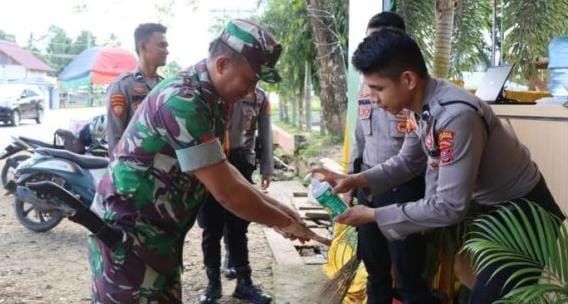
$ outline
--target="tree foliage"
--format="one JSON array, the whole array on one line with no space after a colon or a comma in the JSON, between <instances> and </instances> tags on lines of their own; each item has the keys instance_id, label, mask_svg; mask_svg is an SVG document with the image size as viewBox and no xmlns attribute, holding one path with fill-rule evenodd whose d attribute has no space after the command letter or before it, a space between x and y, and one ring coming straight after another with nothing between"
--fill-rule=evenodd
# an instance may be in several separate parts
<instances>
[{"instance_id":1,"label":"tree foliage","mask_svg":"<svg viewBox=\"0 0 568 304\"><path fill-rule=\"evenodd\" d=\"M310 23L308 7L308 0L267 0L266 9L260 19L261 23L282 43L284 50L277 66L284 81L278 84L269 87L278 93L284 101L299 101L304 91L304 86L306 67L308 63L314 93L319 96L321 88L319 70L321 66L317 59L316 51L313 34ZM343 65L347 61L348 1L344 0L328 0L325 7L333 18L329 28L337 35L339 44L329 48L339 47L343 55Z\"/></svg>"},{"instance_id":2,"label":"tree foliage","mask_svg":"<svg viewBox=\"0 0 568 304\"><path fill-rule=\"evenodd\" d=\"M315 48L312 41L312 35L310 30L306 4L304 0L269 0L267 4L267 9L261 18L261 22L275 37L283 46L283 52L278 62L277 67L283 79L281 83L272 87L278 94L285 98L295 97L303 91L305 72L305 61L309 62L312 66L312 71L315 70ZM312 75L314 83L318 83L317 73Z\"/></svg>"},{"instance_id":3,"label":"tree foliage","mask_svg":"<svg viewBox=\"0 0 568 304\"><path fill-rule=\"evenodd\" d=\"M64 55L71 55L72 40L65 31L65 30L57 26L53 25L48 28L48 42L46 51L48 60L52 67L56 70L56 74L59 74L63 69L72 59L72 58Z\"/></svg>"},{"instance_id":4,"label":"tree foliage","mask_svg":"<svg viewBox=\"0 0 568 304\"><path fill-rule=\"evenodd\" d=\"M546 56L547 52L547 47L552 38L568 34L568 0L534 0L530 1L516 0L503 0L503 26L502 30L505 35L502 51L505 59L507 62L516 64L517 81L531 84L536 76L536 66L533 61L540 56Z\"/></svg>"},{"instance_id":5,"label":"tree foliage","mask_svg":"<svg viewBox=\"0 0 568 304\"><path fill-rule=\"evenodd\" d=\"M463 71L474 71L478 65L486 66L490 65L490 60L488 51L489 47L484 36L491 27L491 16L492 12L491 7L491 0L460 0L456 9L454 17L454 23L451 49L452 47L450 70L449 74L450 78L461 79Z\"/></svg>"}]
</instances>

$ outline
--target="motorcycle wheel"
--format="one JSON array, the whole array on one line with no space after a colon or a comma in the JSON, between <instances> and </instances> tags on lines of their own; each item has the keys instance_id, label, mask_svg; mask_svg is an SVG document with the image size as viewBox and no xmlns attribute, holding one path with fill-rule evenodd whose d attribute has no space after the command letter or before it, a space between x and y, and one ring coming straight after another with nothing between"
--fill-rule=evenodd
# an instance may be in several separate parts
<instances>
[{"instance_id":1,"label":"motorcycle wheel","mask_svg":"<svg viewBox=\"0 0 568 304\"><path fill-rule=\"evenodd\" d=\"M60 223L64 216L59 210L54 210L46 212L38 210L35 206L20 199L16 197L14 204L15 213L18 220L23 226L32 231L37 232L44 232L48 231L52 229ZM31 216L35 215L35 219Z\"/></svg>"},{"instance_id":2,"label":"motorcycle wheel","mask_svg":"<svg viewBox=\"0 0 568 304\"><path fill-rule=\"evenodd\" d=\"M0 177L2 185L5 189L9 181L14 179L15 177L15 171L18 165L30 157L30 155L23 154L19 154L14 156L7 159L6 160L2 169Z\"/></svg>"},{"instance_id":3,"label":"motorcycle wheel","mask_svg":"<svg viewBox=\"0 0 568 304\"><path fill-rule=\"evenodd\" d=\"M37 232L45 232L50 230L59 224L64 217L63 211L57 209L47 210L40 210L34 205L16 196L14 203L14 209L17 219L23 226L32 231ZM50 180L50 176L34 176L25 182L36 182L42 180Z\"/></svg>"}]
</instances>

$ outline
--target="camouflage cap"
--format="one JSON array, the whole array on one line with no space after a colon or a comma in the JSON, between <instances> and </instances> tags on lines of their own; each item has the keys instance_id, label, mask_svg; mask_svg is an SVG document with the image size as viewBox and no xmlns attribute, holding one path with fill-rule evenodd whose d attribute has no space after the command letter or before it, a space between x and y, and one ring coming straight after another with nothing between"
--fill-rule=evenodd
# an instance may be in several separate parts
<instances>
[{"instance_id":1,"label":"camouflage cap","mask_svg":"<svg viewBox=\"0 0 568 304\"><path fill-rule=\"evenodd\" d=\"M245 57L252 68L257 75L259 79L269 83L274 83L279 82L281 78L275 67L282 51L282 47L273 37L268 31L256 24L242 19L234 19L229 21L221 34L219 38L230 47Z\"/></svg>"}]
</instances>

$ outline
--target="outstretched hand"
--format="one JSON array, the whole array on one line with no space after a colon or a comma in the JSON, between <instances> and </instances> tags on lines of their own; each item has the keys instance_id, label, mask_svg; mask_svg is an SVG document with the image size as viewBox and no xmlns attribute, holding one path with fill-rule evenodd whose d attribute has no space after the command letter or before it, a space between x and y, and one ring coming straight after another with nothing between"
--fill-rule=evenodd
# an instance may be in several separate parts
<instances>
[{"instance_id":1,"label":"outstretched hand","mask_svg":"<svg viewBox=\"0 0 568 304\"><path fill-rule=\"evenodd\" d=\"M338 173L325 168L320 166L311 169L310 171L315 177L328 182L333 188L334 193L345 193L357 188L365 186L364 180L360 174L355 174L347 175Z\"/></svg>"},{"instance_id":2,"label":"outstretched hand","mask_svg":"<svg viewBox=\"0 0 568 304\"><path fill-rule=\"evenodd\" d=\"M374 209L363 205L357 205L350 208L340 215L335 219L336 222L348 225L354 226L358 226L364 224L371 223L375 221L374 214Z\"/></svg>"}]
</instances>

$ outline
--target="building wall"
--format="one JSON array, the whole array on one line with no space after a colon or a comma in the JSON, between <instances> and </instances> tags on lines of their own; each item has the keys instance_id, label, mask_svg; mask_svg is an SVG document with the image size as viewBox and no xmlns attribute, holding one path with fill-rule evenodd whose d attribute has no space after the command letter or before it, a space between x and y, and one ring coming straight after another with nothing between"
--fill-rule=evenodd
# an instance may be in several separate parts
<instances>
[{"instance_id":1,"label":"building wall","mask_svg":"<svg viewBox=\"0 0 568 304\"><path fill-rule=\"evenodd\" d=\"M26 70L23 66L19 65L9 64L0 64L0 81L4 81L16 79L26 78L27 74Z\"/></svg>"}]
</instances>

